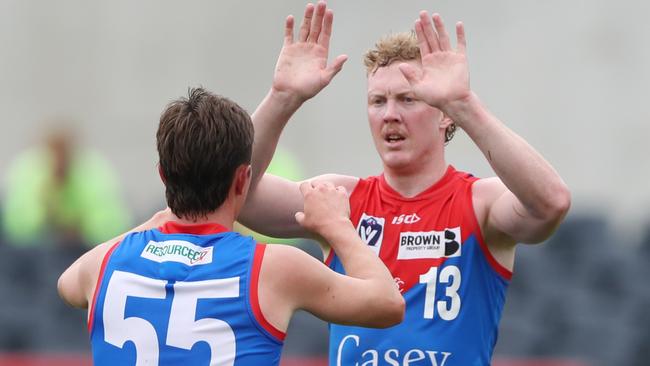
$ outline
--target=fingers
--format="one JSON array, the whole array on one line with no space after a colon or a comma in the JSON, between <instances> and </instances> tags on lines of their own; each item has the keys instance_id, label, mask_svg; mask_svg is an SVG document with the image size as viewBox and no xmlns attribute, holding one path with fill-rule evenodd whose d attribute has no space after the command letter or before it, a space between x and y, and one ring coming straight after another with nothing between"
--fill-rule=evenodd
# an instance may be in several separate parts
<instances>
[{"instance_id":1,"label":"fingers","mask_svg":"<svg viewBox=\"0 0 650 366\"><path fill-rule=\"evenodd\" d=\"M299 41L302 42L306 41L309 35L310 27L311 27L312 19L314 11L314 5L310 3L306 5L302 23L299 34Z\"/></svg>"},{"instance_id":2,"label":"fingers","mask_svg":"<svg viewBox=\"0 0 650 366\"><path fill-rule=\"evenodd\" d=\"M415 83L418 78L417 72L415 68L411 65L406 63L402 63L398 65L399 69L410 84L411 84Z\"/></svg>"},{"instance_id":3,"label":"fingers","mask_svg":"<svg viewBox=\"0 0 650 366\"><path fill-rule=\"evenodd\" d=\"M449 36L444 26L441 16L436 12L432 17L435 28L438 35L439 46L442 51L451 51L451 46Z\"/></svg>"},{"instance_id":4,"label":"fingers","mask_svg":"<svg viewBox=\"0 0 650 366\"><path fill-rule=\"evenodd\" d=\"M311 3L306 5L302 23L300 28L298 42L305 42L316 43L328 49L332 32L333 14L332 9L327 9L327 5L325 1L320 1L315 5ZM287 36L287 31L285 28L285 40Z\"/></svg>"},{"instance_id":5,"label":"fingers","mask_svg":"<svg viewBox=\"0 0 650 366\"><path fill-rule=\"evenodd\" d=\"M423 56L429 53L440 51L453 51L449 35L446 30L442 18L438 13L434 13L430 18L426 11L420 11L419 18L415 23L415 30L421 53ZM464 29L462 23L458 22L456 26L457 41L458 45L457 48L458 52L465 53L466 43Z\"/></svg>"},{"instance_id":6,"label":"fingers","mask_svg":"<svg viewBox=\"0 0 650 366\"><path fill-rule=\"evenodd\" d=\"M332 31L333 13L331 9L327 9L324 16L322 31L318 40L318 43L326 49L329 49L329 45Z\"/></svg>"},{"instance_id":7,"label":"fingers","mask_svg":"<svg viewBox=\"0 0 650 366\"><path fill-rule=\"evenodd\" d=\"M313 187L316 189L320 189L323 191L325 191L329 189L334 189L335 187L331 182L327 181L318 181L320 182L315 182L313 183Z\"/></svg>"},{"instance_id":8,"label":"fingers","mask_svg":"<svg viewBox=\"0 0 650 366\"><path fill-rule=\"evenodd\" d=\"M459 53L465 54L466 52L466 40L464 28L463 23L459 21L456 25L457 45L457 49Z\"/></svg>"},{"instance_id":9,"label":"fingers","mask_svg":"<svg viewBox=\"0 0 650 366\"><path fill-rule=\"evenodd\" d=\"M331 64L326 68L325 73L325 77L328 84L333 79L335 75L339 73L343 67L344 63L347 61L348 57L347 55L340 55L334 60L333 60Z\"/></svg>"},{"instance_id":10,"label":"fingers","mask_svg":"<svg viewBox=\"0 0 650 366\"><path fill-rule=\"evenodd\" d=\"M284 41L285 45L289 45L289 44L293 43L293 35L294 19L292 15L289 15L286 19L285 24Z\"/></svg>"},{"instance_id":11,"label":"fingers","mask_svg":"<svg viewBox=\"0 0 650 366\"><path fill-rule=\"evenodd\" d=\"M303 197L306 197L309 193L309 192L313 190L312 182L308 181L305 181L300 184L299 188ZM302 226L304 226L305 218L305 213L300 211L295 213L294 217L295 217L296 222Z\"/></svg>"},{"instance_id":12,"label":"fingers","mask_svg":"<svg viewBox=\"0 0 650 366\"><path fill-rule=\"evenodd\" d=\"M304 212L296 212L294 216L297 223L303 226L305 220L305 216Z\"/></svg>"},{"instance_id":13,"label":"fingers","mask_svg":"<svg viewBox=\"0 0 650 366\"><path fill-rule=\"evenodd\" d=\"M427 54L431 53L431 49L427 40L424 34L424 30L421 22L419 19L415 21L415 30L421 55L423 56Z\"/></svg>"},{"instance_id":14,"label":"fingers","mask_svg":"<svg viewBox=\"0 0 650 366\"><path fill-rule=\"evenodd\" d=\"M309 191L313 190L313 186L311 181L305 181L300 184L299 188L303 196L304 197Z\"/></svg>"},{"instance_id":15,"label":"fingers","mask_svg":"<svg viewBox=\"0 0 650 366\"><path fill-rule=\"evenodd\" d=\"M421 24L423 31L422 33L432 53L433 52L440 51L440 47L438 39L438 36L434 30L431 22L431 18L429 18L427 11L421 11L419 15L420 15L419 20Z\"/></svg>"},{"instance_id":16,"label":"fingers","mask_svg":"<svg viewBox=\"0 0 650 366\"><path fill-rule=\"evenodd\" d=\"M319 1L316 6L315 15L312 21L310 30L309 35L307 39L310 42L317 42L319 38L323 24L323 19L326 12L326 5L323 1Z\"/></svg>"},{"instance_id":17,"label":"fingers","mask_svg":"<svg viewBox=\"0 0 650 366\"><path fill-rule=\"evenodd\" d=\"M330 190L337 190L344 187L335 187L334 184L328 181L305 181L300 184L299 188L303 196L307 196L313 191L317 191L326 192Z\"/></svg>"}]
</instances>

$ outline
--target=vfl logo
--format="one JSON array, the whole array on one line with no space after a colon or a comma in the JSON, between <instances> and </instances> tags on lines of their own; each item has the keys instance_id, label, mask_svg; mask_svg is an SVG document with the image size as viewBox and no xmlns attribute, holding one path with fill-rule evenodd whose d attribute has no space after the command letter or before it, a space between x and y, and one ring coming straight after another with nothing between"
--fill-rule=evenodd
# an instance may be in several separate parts
<instances>
[{"instance_id":1,"label":"vfl logo","mask_svg":"<svg viewBox=\"0 0 650 366\"><path fill-rule=\"evenodd\" d=\"M392 224L401 224L403 223L408 224L412 224L418 222L421 218L415 213L408 215L402 214L399 216L395 216L392 221Z\"/></svg>"},{"instance_id":2,"label":"vfl logo","mask_svg":"<svg viewBox=\"0 0 650 366\"><path fill-rule=\"evenodd\" d=\"M363 213L358 224L357 231L361 239L377 253L379 253L383 238L383 229L385 221L385 218L371 216Z\"/></svg>"}]
</instances>

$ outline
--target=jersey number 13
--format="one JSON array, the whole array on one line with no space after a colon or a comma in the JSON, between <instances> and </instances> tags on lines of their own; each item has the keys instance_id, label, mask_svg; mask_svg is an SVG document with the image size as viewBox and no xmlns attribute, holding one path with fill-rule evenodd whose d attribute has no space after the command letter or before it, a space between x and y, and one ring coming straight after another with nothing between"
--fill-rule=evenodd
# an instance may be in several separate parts
<instances>
[{"instance_id":1,"label":"jersey number 13","mask_svg":"<svg viewBox=\"0 0 650 366\"><path fill-rule=\"evenodd\" d=\"M459 313L461 302L458 292L461 282L461 273L458 267L451 265L445 267L438 273L439 267L432 267L425 273L420 276L419 280L421 284L426 284L424 311L423 317L426 319L433 319L435 307L441 319L449 321L455 319ZM449 299L448 301L442 300L435 301L437 284L439 283L446 284L445 295Z\"/></svg>"}]
</instances>

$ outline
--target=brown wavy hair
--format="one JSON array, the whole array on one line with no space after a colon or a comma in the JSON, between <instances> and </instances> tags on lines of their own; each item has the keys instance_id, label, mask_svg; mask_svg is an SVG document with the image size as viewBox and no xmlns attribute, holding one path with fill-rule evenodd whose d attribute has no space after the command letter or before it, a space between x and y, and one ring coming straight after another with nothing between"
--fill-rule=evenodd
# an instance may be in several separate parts
<instances>
[{"instance_id":1,"label":"brown wavy hair","mask_svg":"<svg viewBox=\"0 0 650 366\"><path fill-rule=\"evenodd\" d=\"M194 220L205 217L223 204L233 181L236 169L243 164L250 164L252 155L253 135L253 126L249 114L235 102L201 88L190 88L187 98L181 98L170 103L162 113L156 137L160 168L165 182L167 204L175 215Z\"/></svg>"}]
</instances>

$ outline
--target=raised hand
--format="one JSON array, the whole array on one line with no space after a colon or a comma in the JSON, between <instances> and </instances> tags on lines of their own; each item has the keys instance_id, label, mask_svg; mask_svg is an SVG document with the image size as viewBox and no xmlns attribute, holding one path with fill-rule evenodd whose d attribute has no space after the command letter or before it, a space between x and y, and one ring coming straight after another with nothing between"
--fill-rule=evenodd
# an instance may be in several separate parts
<instances>
[{"instance_id":1,"label":"raised hand","mask_svg":"<svg viewBox=\"0 0 650 366\"><path fill-rule=\"evenodd\" d=\"M429 105L442 109L450 103L468 98L470 94L468 65L466 57L466 43L464 29L461 22L456 23L457 48L453 50L448 34L445 29L444 24L439 14L433 14L431 19L426 11L422 11L415 23L415 30L421 54L422 69L419 69L410 64L401 64L399 68L412 86L416 95Z\"/></svg>"},{"instance_id":2,"label":"raised hand","mask_svg":"<svg viewBox=\"0 0 650 366\"><path fill-rule=\"evenodd\" d=\"M288 93L304 101L314 96L330 83L334 76L341 70L344 63L347 59L347 55L339 55L328 65L327 63L333 18L333 13L331 9L326 9L326 2L320 1L317 5L307 4L297 40L294 40L294 19L291 15L287 17L285 25L284 43L277 62L272 86L274 90L283 93Z\"/></svg>"}]
</instances>

